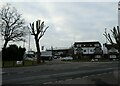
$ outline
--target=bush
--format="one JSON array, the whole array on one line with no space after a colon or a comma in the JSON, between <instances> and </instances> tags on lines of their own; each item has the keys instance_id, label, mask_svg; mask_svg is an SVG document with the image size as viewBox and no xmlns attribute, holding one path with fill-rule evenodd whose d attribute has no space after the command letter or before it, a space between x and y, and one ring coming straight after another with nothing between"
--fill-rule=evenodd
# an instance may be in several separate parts
<instances>
[{"instance_id":1,"label":"bush","mask_svg":"<svg viewBox=\"0 0 120 86\"><path fill-rule=\"evenodd\" d=\"M10 46L4 49L2 49L2 60L5 61L22 61L23 59L24 54L26 49L24 48L19 47L19 49L17 45L10 45Z\"/></svg>"}]
</instances>

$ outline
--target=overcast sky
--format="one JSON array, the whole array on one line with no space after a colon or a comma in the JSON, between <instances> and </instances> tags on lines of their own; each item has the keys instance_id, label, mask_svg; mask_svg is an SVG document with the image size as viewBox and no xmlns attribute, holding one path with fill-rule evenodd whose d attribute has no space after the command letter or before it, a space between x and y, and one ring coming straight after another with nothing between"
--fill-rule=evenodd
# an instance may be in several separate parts
<instances>
[{"instance_id":1,"label":"overcast sky","mask_svg":"<svg viewBox=\"0 0 120 86\"><path fill-rule=\"evenodd\" d=\"M50 48L51 46L56 47L69 47L75 42L81 41L79 42L86 41L98 41L101 43L105 43L106 40L103 34L106 27L108 31L113 28L113 27L118 25L118 3L116 2L10 2L18 11L22 16L25 20L27 25L28 24L29 26L29 23L33 22L39 19L43 21L45 21L46 26L49 26L45 34L40 41L40 44L46 48ZM32 50L36 50L35 43L32 35L31 38L31 46ZM25 44L25 45L28 50L28 37L26 37L27 41ZM20 42L16 44L18 44L21 46L23 46L23 44L24 43ZM2 3L1 1L0 6L1 6L6 3ZM0 46L4 45L3 44L2 42Z\"/></svg>"}]
</instances>

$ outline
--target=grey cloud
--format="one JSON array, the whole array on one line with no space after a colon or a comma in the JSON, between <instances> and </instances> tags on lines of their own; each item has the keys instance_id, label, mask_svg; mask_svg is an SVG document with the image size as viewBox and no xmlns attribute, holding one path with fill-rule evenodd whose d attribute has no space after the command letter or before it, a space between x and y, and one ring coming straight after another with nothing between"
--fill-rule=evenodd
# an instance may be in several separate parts
<instances>
[{"instance_id":1,"label":"grey cloud","mask_svg":"<svg viewBox=\"0 0 120 86\"><path fill-rule=\"evenodd\" d=\"M95 40L99 40L100 42L104 42L103 34L105 26L111 28L117 24L117 3L110 3L108 2L104 3L98 2L100 3L92 2L81 2L75 3L77 2L73 2L51 3L35 3L37 2L30 3L32 2L27 3L23 2L24 3L13 3L13 4L23 15L27 22L32 22L39 18L43 20L45 20L46 25L50 26L49 27L43 38L41 40L41 45L45 45L46 47L55 46L70 46L72 42L77 41Z\"/></svg>"}]
</instances>

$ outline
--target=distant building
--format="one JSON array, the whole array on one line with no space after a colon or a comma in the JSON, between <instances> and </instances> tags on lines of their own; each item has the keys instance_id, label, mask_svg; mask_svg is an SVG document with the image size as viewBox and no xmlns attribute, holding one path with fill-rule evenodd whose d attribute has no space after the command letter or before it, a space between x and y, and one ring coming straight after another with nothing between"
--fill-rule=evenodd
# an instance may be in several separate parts
<instances>
[{"instance_id":1,"label":"distant building","mask_svg":"<svg viewBox=\"0 0 120 86\"><path fill-rule=\"evenodd\" d=\"M45 60L49 60L49 61L53 59L52 51L42 51L41 53L41 57Z\"/></svg>"},{"instance_id":2,"label":"distant building","mask_svg":"<svg viewBox=\"0 0 120 86\"><path fill-rule=\"evenodd\" d=\"M104 56L105 56L109 59L118 59L119 52L118 51L116 47L111 45L112 44L105 44L107 43L103 44L103 49L104 53L103 51Z\"/></svg>"},{"instance_id":3,"label":"distant building","mask_svg":"<svg viewBox=\"0 0 120 86\"><path fill-rule=\"evenodd\" d=\"M51 49L47 49L47 51L52 51L53 56L61 57L60 56L62 57L71 56L73 52L70 48L55 48Z\"/></svg>"},{"instance_id":4,"label":"distant building","mask_svg":"<svg viewBox=\"0 0 120 86\"><path fill-rule=\"evenodd\" d=\"M74 45L74 54L77 55L81 55L83 57L89 57L90 59L94 58L98 58L98 59L102 57L102 48L100 43L98 42L75 42ZM78 56L78 58L79 58L79 57Z\"/></svg>"},{"instance_id":5,"label":"distant building","mask_svg":"<svg viewBox=\"0 0 120 86\"><path fill-rule=\"evenodd\" d=\"M25 58L34 58L35 56L35 51L27 51L25 54Z\"/></svg>"}]
</instances>

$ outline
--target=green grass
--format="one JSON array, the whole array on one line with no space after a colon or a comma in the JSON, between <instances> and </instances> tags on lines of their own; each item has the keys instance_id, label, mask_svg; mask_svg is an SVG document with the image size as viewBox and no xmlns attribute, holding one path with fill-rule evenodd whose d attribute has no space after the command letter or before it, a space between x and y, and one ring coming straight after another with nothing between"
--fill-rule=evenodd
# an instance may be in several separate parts
<instances>
[{"instance_id":1,"label":"green grass","mask_svg":"<svg viewBox=\"0 0 120 86\"><path fill-rule=\"evenodd\" d=\"M13 66L15 62L13 61L4 61L4 67L9 67ZM3 63L3 62L2 61L2 63Z\"/></svg>"},{"instance_id":2,"label":"green grass","mask_svg":"<svg viewBox=\"0 0 120 86\"><path fill-rule=\"evenodd\" d=\"M4 66L2 67L19 67L30 66L37 65L37 63L38 62L34 61L25 60L24 62L24 66L23 64L17 64L16 61L4 61Z\"/></svg>"},{"instance_id":3,"label":"green grass","mask_svg":"<svg viewBox=\"0 0 120 86\"><path fill-rule=\"evenodd\" d=\"M24 66L26 66L37 65L37 61L31 61L27 60L25 61L24 62Z\"/></svg>"}]
</instances>

